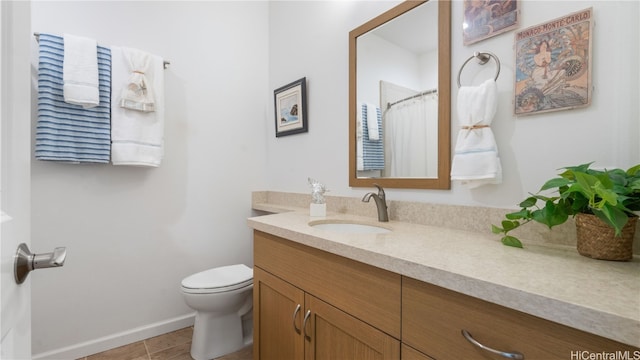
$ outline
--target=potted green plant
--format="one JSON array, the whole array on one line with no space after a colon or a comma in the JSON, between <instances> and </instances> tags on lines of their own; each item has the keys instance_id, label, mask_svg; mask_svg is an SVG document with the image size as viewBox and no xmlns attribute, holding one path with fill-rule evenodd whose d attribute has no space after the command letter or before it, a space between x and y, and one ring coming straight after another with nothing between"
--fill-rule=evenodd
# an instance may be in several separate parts
<instances>
[{"instance_id":1,"label":"potted green plant","mask_svg":"<svg viewBox=\"0 0 640 360\"><path fill-rule=\"evenodd\" d=\"M527 223L534 221L544 224L550 228L565 223L570 216L576 218L578 241L578 251L583 255L595 258L613 260L629 260L632 256L631 249L637 217L634 212L640 210L640 164L634 166L625 171L621 169L601 170L590 169L591 163L567 167L558 177L548 180L541 188L537 194L533 194L519 204L521 210L506 214L500 226L492 225L493 233L502 234L501 242L505 245L519 247L523 246L519 239L509 233ZM604 255L594 253L589 247L608 247L621 245L623 238L625 249L616 251L624 254ZM590 236L596 239L588 240L591 244L581 245L584 238ZM590 229L583 228L584 225L597 226ZM544 196L542 192L552 193ZM612 246L605 241L612 241Z\"/></svg>"}]
</instances>

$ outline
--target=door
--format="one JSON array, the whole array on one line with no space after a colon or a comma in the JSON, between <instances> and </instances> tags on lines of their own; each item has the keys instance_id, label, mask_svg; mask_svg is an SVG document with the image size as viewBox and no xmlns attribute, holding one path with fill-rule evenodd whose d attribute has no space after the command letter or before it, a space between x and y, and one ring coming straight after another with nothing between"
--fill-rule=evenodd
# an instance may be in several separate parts
<instances>
[{"instance_id":1,"label":"door","mask_svg":"<svg viewBox=\"0 0 640 360\"><path fill-rule=\"evenodd\" d=\"M274 276L258 267L254 267L254 329L258 329L254 333L254 358L262 360L302 360L304 356L304 343L302 331L304 321L303 317L304 305L304 292L298 288Z\"/></svg>"},{"instance_id":2,"label":"door","mask_svg":"<svg viewBox=\"0 0 640 360\"><path fill-rule=\"evenodd\" d=\"M310 320L306 325L303 332L306 338L305 353L305 360L355 359L360 360L400 360L400 341L313 296L305 294L305 305L311 312Z\"/></svg>"},{"instance_id":3,"label":"door","mask_svg":"<svg viewBox=\"0 0 640 360\"><path fill-rule=\"evenodd\" d=\"M31 359L31 337L30 280L18 286L14 279L14 257L19 243L30 243L30 162L31 140L30 88L31 84L30 63L30 48L33 38L30 33L30 1L0 1L0 195L0 207L2 214L0 229L0 359Z\"/></svg>"}]
</instances>

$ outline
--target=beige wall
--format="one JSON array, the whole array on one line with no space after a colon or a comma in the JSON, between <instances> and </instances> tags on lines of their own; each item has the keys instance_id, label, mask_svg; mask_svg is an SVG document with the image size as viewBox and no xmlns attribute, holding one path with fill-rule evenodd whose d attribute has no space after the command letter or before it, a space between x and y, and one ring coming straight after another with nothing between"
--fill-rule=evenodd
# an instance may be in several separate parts
<instances>
[{"instance_id":1,"label":"beige wall","mask_svg":"<svg viewBox=\"0 0 640 360\"><path fill-rule=\"evenodd\" d=\"M251 233L244 220L251 215L250 202L251 190L264 187L266 86L267 80L268 8L265 2L101 1L34 1L32 5L32 28L34 32L61 34L68 33L95 38L100 44L129 46L161 55L172 63L165 73L166 97L165 156L159 169L103 165L70 165L32 160L33 249L50 250L57 246L67 246L68 256L64 268L33 274L33 353L51 358L77 358L75 351L94 352L104 346L112 346L188 324L192 311L185 305L180 292L180 281L187 275L213 267L236 263L252 264ZM31 37L32 54L37 54L36 41ZM35 56L32 60L34 83L37 65ZM35 124L36 98L31 103Z\"/></svg>"},{"instance_id":2,"label":"beige wall","mask_svg":"<svg viewBox=\"0 0 640 360\"><path fill-rule=\"evenodd\" d=\"M497 84L499 93L498 111L492 124L503 166L503 183L471 190L454 185L451 191L429 190L388 190L387 197L392 200L399 200L512 208L530 192L534 192L561 167L595 161L597 167L626 167L640 163L640 146L637 140L640 129L637 101L640 97L638 35L640 31L637 20L639 3L635 1L570 1L522 0L520 29L535 25L593 6L595 23L592 58L594 91L592 105L587 108L520 117L513 117L514 48L514 30L468 46L462 45L462 0L454 0L452 4L452 147L455 143L457 120L455 79L461 64L476 51L489 51L498 55L502 66ZM310 176L326 183L333 195L360 196L371 189L348 188L348 145L348 66L347 32L397 3L385 1L345 2L276 2L270 3L270 86L275 88L301 76L307 76L309 96L309 134L275 139L273 127L268 127L268 190L308 193L306 178ZM296 44L296 53L284 51L290 44ZM487 79L480 74L477 81ZM487 71L493 77L492 68Z\"/></svg>"}]
</instances>

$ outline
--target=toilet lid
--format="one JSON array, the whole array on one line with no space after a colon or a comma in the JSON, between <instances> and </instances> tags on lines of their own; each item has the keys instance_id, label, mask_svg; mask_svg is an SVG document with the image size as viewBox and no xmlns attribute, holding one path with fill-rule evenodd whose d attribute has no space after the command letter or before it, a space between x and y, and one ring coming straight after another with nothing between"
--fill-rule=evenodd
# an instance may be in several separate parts
<instances>
[{"instance_id":1,"label":"toilet lid","mask_svg":"<svg viewBox=\"0 0 640 360\"><path fill-rule=\"evenodd\" d=\"M253 281L253 270L243 264L233 265L215 268L207 270L194 274L183 279L181 284L184 290L206 290L209 292L214 292L229 291L251 285Z\"/></svg>"}]
</instances>

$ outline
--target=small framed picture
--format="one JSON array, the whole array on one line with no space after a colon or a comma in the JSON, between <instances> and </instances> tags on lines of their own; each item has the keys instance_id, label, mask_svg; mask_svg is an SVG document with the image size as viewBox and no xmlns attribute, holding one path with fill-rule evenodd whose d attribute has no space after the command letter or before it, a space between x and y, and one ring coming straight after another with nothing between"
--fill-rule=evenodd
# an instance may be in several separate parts
<instances>
[{"instance_id":1,"label":"small framed picture","mask_svg":"<svg viewBox=\"0 0 640 360\"><path fill-rule=\"evenodd\" d=\"M279 88L274 91L275 111L275 119L276 137L278 137L306 132L308 131L308 124L306 104L306 78L302 78Z\"/></svg>"},{"instance_id":2,"label":"small framed picture","mask_svg":"<svg viewBox=\"0 0 640 360\"><path fill-rule=\"evenodd\" d=\"M463 34L463 41L464 45L469 45L508 31L517 27L519 20L519 2L522 0L464 0L463 5L464 11Z\"/></svg>"}]
</instances>

